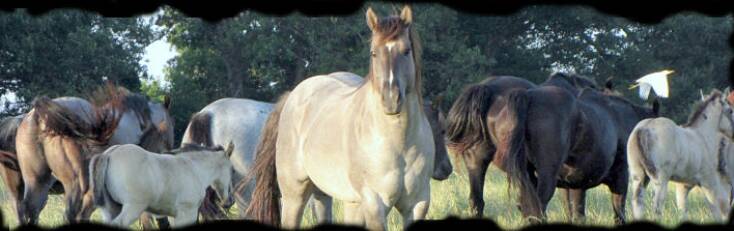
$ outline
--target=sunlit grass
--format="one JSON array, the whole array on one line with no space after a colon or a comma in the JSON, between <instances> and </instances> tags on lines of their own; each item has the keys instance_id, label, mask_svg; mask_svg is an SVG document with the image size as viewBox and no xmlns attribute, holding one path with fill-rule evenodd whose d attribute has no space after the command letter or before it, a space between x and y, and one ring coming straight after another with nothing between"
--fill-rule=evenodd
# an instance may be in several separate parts
<instances>
[{"instance_id":1,"label":"sunlit grass","mask_svg":"<svg viewBox=\"0 0 734 231\"><path fill-rule=\"evenodd\" d=\"M469 186L464 167L459 163L454 162L455 172L445 181L431 181L431 203L428 214L426 219L441 219L451 216L470 218L469 201ZM490 167L484 190L485 206L484 215L498 223L501 228L508 229L518 229L527 225L514 205L515 198L508 195L505 174L494 167ZM606 186L601 185L588 191L586 205L587 216L586 220L579 224L609 227L614 226L614 214L612 210L610 193ZM707 224L715 222L708 209L704 196L697 188L689 194L688 211L688 221L700 224ZM51 195L45 208L41 214L40 223L42 227L51 228L64 224L63 214L64 206L63 196L58 195ZM680 214L674 201L675 196L674 189L671 184L663 209L663 216L657 222L666 228L673 228L681 224ZM565 207L561 203L560 199L556 194L550 202L547 215L550 223L563 223L567 222ZM1 195L3 199L2 210L5 224L12 229L18 226L17 222L9 200L3 191ZM388 218L388 230L401 230L403 226L399 213L393 209ZM334 201L333 216L334 222L342 222L342 209L340 201ZM310 209L306 209L303 221L304 228L316 225L316 219L311 213ZM628 220L632 217L630 203L628 198L626 208ZM100 211L96 211L92 217L92 221L101 221ZM646 205L651 201L651 191L649 189L645 199ZM236 206L229 212L236 217L238 211ZM137 221L132 228L138 230L143 229ZM651 207L647 206L647 218L652 216Z\"/></svg>"}]
</instances>

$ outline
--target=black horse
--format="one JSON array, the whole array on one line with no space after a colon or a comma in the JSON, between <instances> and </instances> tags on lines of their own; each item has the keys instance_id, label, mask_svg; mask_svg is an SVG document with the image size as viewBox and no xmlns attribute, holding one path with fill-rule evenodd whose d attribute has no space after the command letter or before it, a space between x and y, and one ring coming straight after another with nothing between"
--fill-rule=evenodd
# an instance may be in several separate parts
<instances>
[{"instance_id":1,"label":"black horse","mask_svg":"<svg viewBox=\"0 0 734 231\"><path fill-rule=\"evenodd\" d=\"M464 91L449 113L449 127L448 140L453 150L463 154L465 161L479 159L484 161L475 163L484 171L469 171L472 179L478 174L483 175L489 162L494 159L496 165L507 173L511 183L518 183L521 193L520 208L524 215L542 218L546 207L556 187L572 189L570 194L562 190L565 199L570 199L569 212L573 211L574 218L584 213L583 199L585 190L603 183L611 188L617 222L624 222L624 201L627 185L625 144L629 133L638 120L657 115L657 108L650 109L637 106L619 97L606 95L597 90L594 82L581 76L556 73L538 87L505 89L495 101L472 97L471 87ZM476 110L474 117L487 117L486 122L493 121L493 123L467 123L461 121L462 107L477 104L491 108L495 113L486 113ZM471 180L473 209L481 216L482 200L482 187L476 184L478 180ZM489 137L480 141L471 137L480 138Z\"/></svg>"}]
</instances>

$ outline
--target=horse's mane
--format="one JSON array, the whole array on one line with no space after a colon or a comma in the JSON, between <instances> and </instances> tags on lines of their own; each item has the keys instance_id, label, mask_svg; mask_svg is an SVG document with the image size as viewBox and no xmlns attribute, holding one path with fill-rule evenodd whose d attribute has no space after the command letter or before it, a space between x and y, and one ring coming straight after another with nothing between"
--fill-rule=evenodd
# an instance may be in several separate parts
<instances>
[{"instance_id":1,"label":"horse's mane","mask_svg":"<svg viewBox=\"0 0 734 231\"><path fill-rule=\"evenodd\" d=\"M136 115L142 119L143 124L150 124L151 117L151 113L150 108L148 104L148 98L141 94L132 92L125 88L121 86L116 87L108 84L106 88L101 88L97 91L90 97L90 101L97 105L109 101L109 94L108 92L113 91L119 94L123 108L125 111L129 110L133 111Z\"/></svg>"},{"instance_id":2,"label":"horse's mane","mask_svg":"<svg viewBox=\"0 0 734 231\"><path fill-rule=\"evenodd\" d=\"M560 79L564 80L574 87L580 87L576 84L580 81L585 81L589 83L591 85L598 89L599 88L597 82L592 78L574 73L569 73L557 71L553 73L546 79L546 83L554 79Z\"/></svg>"},{"instance_id":3,"label":"horse's mane","mask_svg":"<svg viewBox=\"0 0 734 231\"><path fill-rule=\"evenodd\" d=\"M222 151L225 149L220 145L218 145L213 147L209 147L197 144L189 143L184 143L180 148L176 149L166 152L163 153L168 154L176 154L188 152L209 151Z\"/></svg>"},{"instance_id":4,"label":"horse's mane","mask_svg":"<svg viewBox=\"0 0 734 231\"><path fill-rule=\"evenodd\" d=\"M687 122L683 125L681 126L685 127L689 127L691 126L700 118L704 111L710 103L714 101L715 98L721 97L721 92L717 90L715 90L702 102L698 102L694 104L695 110L691 114L689 117Z\"/></svg>"},{"instance_id":5,"label":"horse's mane","mask_svg":"<svg viewBox=\"0 0 734 231\"><path fill-rule=\"evenodd\" d=\"M422 81L422 62L421 58L422 54L422 47L420 42L420 38L414 26L406 25L399 16L391 16L379 19L377 27L375 28L376 32L372 38L374 40L380 45L395 39L403 33L405 29L409 29L409 39L411 42L411 48L414 60L415 78L415 84L416 92L419 97L420 104L422 105ZM366 82L371 80L371 73L366 76Z\"/></svg>"}]
</instances>

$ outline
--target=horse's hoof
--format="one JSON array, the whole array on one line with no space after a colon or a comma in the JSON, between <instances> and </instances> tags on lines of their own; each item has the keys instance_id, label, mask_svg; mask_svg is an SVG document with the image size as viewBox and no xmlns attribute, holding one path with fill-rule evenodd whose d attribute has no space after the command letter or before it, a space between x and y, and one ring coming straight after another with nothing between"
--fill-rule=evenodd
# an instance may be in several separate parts
<instances>
[{"instance_id":1,"label":"horse's hoof","mask_svg":"<svg viewBox=\"0 0 734 231\"><path fill-rule=\"evenodd\" d=\"M538 224L542 224L543 223L543 219L540 218L536 216L528 216L527 219L529 224L534 225Z\"/></svg>"}]
</instances>

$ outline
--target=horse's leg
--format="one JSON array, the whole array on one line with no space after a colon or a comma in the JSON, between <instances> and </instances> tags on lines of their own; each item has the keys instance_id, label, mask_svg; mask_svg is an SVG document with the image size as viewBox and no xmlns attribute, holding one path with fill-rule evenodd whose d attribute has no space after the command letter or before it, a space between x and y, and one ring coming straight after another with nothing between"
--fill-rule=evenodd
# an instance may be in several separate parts
<instances>
[{"instance_id":1,"label":"horse's leg","mask_svg":"<svg viewBox=\"0 0 734 231\"><path fill-rule=\"evenodd\" d=\"M397 210L401 213L403 220L403 229L406 230L410 224L417 220L421 220L425 218L427 214L430 201L430 190L424 190L417 201L408 201L408 203L400 203L396 204Z\"/></svg>"},{"instance_id":2,"label":"horse's leg","mask_svg":"<svg viewBox=\"0 0 734 231\"><path fill-rule=\"evenodd\" d=\"M571 204L571 199L569 193L569 189L565 188L558 188L559 195L561 199L561 203L565 203L565 213L567 220L569 223L573 222L573 216L572 212L573 210Z\"/></svg>"},{"instance_id":3,"label":"horse's leg","mask_svg":"<svg viewBox=\"0 0 734 231\"><path fill-rule=\"evenodd\" d=\"M281 181L279 180L279 184L281 192L281 224L284 229L295 229L300 227L302 217L307 201L311 195L312 187L314 187L309 180L303 181L299 181L291 179ZM279 178L282 176L278 175Z\"/></svg>"},{"instance_id":4,"label":"horse's leg","mask_svg":"<svg viewBox=\"0 0 734 231\"><path fill-rule=\"evenodd\" d=\"M316 216L318 223L321 224L328 222L331 222L332 218L332 198L321 191L315 188L313 195L313 208L314 216Z\"/></svg>"},{"instance_id":5,"label":"horse's leg","mask_svg":"<svg viewBox=\"0 0 734 231\"><path fill-rule=\"evenodd\" d=\"M615 213L615 224L620 225L625 223L626 219L625 211L625 207L627 192L629 184L629 172L625 162L621 162L624 163L617 166L624 166L621 168L612 168L613 172L611 174L607 179L605 183L609 188L611 195L612 206Z\"/></svg>"},{"instance_id":6,"label":"horse's leg","mask_svg":"<svg viewBox=\"0 0 734 231\"><path fill-rule=\"evenodd\" d=\"M711 212L714 216L717 221L726 220L729 213L730 207L728 201L728 196L725 187L721 184L720 179L716 174L711 174L709 179L705 180L701 182L701 187L709 203L709 207Z\"/></svg>"},{"instance_id":7,"label":"horse's leg","mask_svg":"<svg viewBox=\"0 0 734 231\"><path fill-rule=\"evenodd\" d=\"M379 230L386 230L386 218L388 210L388 205L386 205L377 193L366 187L364 187L362 191L362 195L361 208L365 223L367 229L372 231Z\"/></svg>"},{"instance_id":8,"label":"horse's leg","mask_svg":"<svg viewBox=\"0 0 734 231\"><path fill-rule=\"evenodd\" d=\"M572 210L572 218L573 222L583 222L585 219L585 209L586 189L569 189L569 197L571 204L570 206Z\"/></svg>"},{"instance_id":9,"label":"horse's leg","mask_svg":"<svg viewBox=\"0 0 734 231\"><path fill-rule=\"evenodd\" d=\"M121 205L118 204L113 202L107 202L101 209L102 213L102 217L103 221L107 224L111 224L112 220L118 216L120 216L119 215L121 211Z\"/></svg>"},{"instance_id":10,"label":"horse's leg","mask_svg":"<svg viewBox=\"0 0 734 231\"><path fill-rule=\"evenodd\" d=\"M644 218L644 198L645 188L647 185L649 178L648 179L645 172L640 162L633 156L629 156L628 163L629 172L630 176L631 192L632 193L631 198L632 212L634 220L640 220Z\"/></svg>"},{"instance_id":11,"label":"horse's leg","mask_svg":"<svg viewBox=\"0 0 734 231\"><path fill-rule=\"evenodd\" d=\"M359 203L351 202L343 202L343 222L348 225L351 225L363 227L364 225L364 221L363 216L361 212L360 204Z\"/></svg>"},{"instance_id":12,"label":"horse's leg","mask_svg":"<svg viewBox=\"0 0 734 231\"><path fill-rule=\"evenodd\" d=\"M485 203L483 197L483 188L484 188L486 172L491 161L495 150L493 149L488 152L465 152L468 154L463 156L463 160L467 170L470 186L470 209L474 217L482 217L483 215Z\"/></svg>"},{"instance_id":13,"label":"horse's leg","mask_svg":"<svg viewBox=\"0 0 734 231\"><path fill-rule=\"evenodd\" d=\"M653 185L654 192L653 203L653 208L655 219L659 219L662 215L663 204L664 204L666 193L667 195L668 178L667 176L663 176L658 173L657 179L652 179L651 182Z\"/></svg>"},{"instance_id":14,"label":"horse's leg","mask_svg":"<svg viewBox=\"0 0 734 231\"><path fill-rule=\"evenodd\" d=\"M193 207L190 209L185 209L181 210L177 213L171 226L171 228L179 228L191 225L196 223L198 216L198 209L197 207Z\"/></svg>"},{"instance_id":15,"label":"horse's leg","mask_svg":"<svg viewBox=\"0 0 734 231\"><path fill-rule=\"evenodd\" d=\"M5 183L5 190L10 196L12 209L16 212L16 218L19 223L21 222L20 211L20 203L22 199L22 194L24 190L24 186L22 180L20 172L10 169L6 167L0 167L0 173L2 173L2 176Z\"/></svg>"},{"instance_id":16,"label":"horse's leg","mask_svg":"<svg viewBox=\"0 0 734 231\"><path fill-rule=\"evenodd\" d=\"M123 204L120 212L116 218L111 222L114 225L127 229L135 220L139 218L144 211L147 205L139 204Z\"/></svg>"},{"instance_id":17,"label":"horse's leg","mask_svg":"<svg viewBox=\"0 0 734 231\"><path fill-rule=\"evenodd\" d=\"M681 218L680 216L681 221L683 221L687 220L687 197L692 187L693 186L683 183L677 183L675 184L676 188L676 200L677 206L681 214Z\"/></svg>"},{"instance_id":18,"label":"horse's leg","mask_svg":"<svg viewBox=\"0 0 734 231\"><path fill-rule=\"evenodd\" d=\"M20 162L23 179L22 179L25 186L22 198L18 210L19 216L21 219L21 224L37 224L38 217L47 200L49 190L55 181L47 164L41 159L27 163L25 160Z\"/></svg>"}]
</instances>

